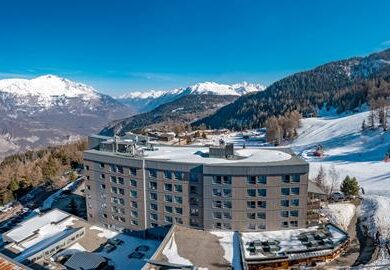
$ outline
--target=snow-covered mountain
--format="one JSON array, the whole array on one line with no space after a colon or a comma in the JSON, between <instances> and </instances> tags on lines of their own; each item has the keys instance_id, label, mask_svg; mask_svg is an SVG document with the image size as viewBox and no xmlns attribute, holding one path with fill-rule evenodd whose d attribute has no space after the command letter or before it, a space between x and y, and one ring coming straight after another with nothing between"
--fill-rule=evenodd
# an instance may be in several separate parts
<instances>
[{"instance_id":1,"label":"snow-covered mountain","mask_svg":"<svg viewBox=\"0 0 390 270\"><path fill-rule=\"evenodd\" d=\"M46 75L31 79L6 79L0 80L0 158L5 155L31 147L41 146L53 143L61 142L97 131L108 122L114 119L129 116L132 112L130 108L120 103L111 97L100 93L92 87L53 75Z\"/></svg>"},{"instance_id":2,"label":"snow-covered mountain","mask_svg":"<svg viewBox=\"0 0 390 270\"><path fill-rule=\"evenodd\" d=\"M140 92L141 91L127 93L118 97L117 100L133 108L139 112L144 112L152 110L160 105L173 101L181 97L188 95L222 95L239 96L258 91L262 91L266 88L259 84L255 84L244 82L230 85L224 84L220 84L213 82L203 82L191 86L169 90L155 90Z\"/></svg>"}]
</instances>

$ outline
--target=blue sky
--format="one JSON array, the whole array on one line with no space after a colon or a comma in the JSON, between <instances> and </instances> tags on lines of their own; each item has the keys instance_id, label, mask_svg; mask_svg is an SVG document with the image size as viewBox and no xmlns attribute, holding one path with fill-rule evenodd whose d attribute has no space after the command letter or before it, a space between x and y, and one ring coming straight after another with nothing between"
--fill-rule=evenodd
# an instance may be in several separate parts
<instances>
[{"instance_id":1,"label":"blue sky","mask_svg":"<svg viewBox=\"0 0 390 270\"><path fill-rule=\"evenodd\" d=\"M326 62L357 55L363 55L390 47L390 0L369 1L303 0L268 1L252 0L146 0L134 1L105 0L1 0L0 5L0 77L31 77L50 73L87 83L106 93L114 95L127 91L149 89L164 89L188 85L200 81L215 81L223 83L246 81L268 84L290 73L307 69Z\"/></svg>"}]
</instances>

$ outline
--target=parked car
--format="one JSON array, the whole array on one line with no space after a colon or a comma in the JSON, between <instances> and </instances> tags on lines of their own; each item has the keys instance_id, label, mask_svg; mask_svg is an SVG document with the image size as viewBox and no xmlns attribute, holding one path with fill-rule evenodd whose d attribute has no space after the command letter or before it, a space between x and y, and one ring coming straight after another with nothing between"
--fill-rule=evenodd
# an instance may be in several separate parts
<instances>
[{"instance_id":1,"label":"parked car","mask_svg":"<svg viewBox=\"0 0 390 270\"><path fill-rule=\"evenodd\" d=\"M337 192L333 192L331 195L331 198L332 200L338 202L336 201L341 201L345 200L345 197L343 193L338 191Z\"/></svg>"}]
</instances>

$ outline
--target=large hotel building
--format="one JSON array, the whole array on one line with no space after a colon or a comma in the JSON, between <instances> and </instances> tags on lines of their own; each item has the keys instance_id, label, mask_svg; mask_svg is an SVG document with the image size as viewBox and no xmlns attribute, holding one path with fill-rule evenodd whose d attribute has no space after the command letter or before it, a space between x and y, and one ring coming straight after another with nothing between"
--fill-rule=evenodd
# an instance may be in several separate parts
<instances>
[{"instance_id":1,"label":"large hotel building","mask_svg":"<svg viewBox=\"0 0 390 270\"><path fill-rule=\"evenodd\" d=\"M204 147L186 146L167 146L151 144L146 137L131 135L120 137L107 137L95 135L89 137L89 149L84 152L88 220L116 230L124 230L137 231L176 223L195 228L207 230L226 230L249 231L291 229L306 227L307 221L307 194L309 165L287 149L271 148L246 148L234 149L234 145L222 143L217 146Z\"/></svg>"}]
</instances>

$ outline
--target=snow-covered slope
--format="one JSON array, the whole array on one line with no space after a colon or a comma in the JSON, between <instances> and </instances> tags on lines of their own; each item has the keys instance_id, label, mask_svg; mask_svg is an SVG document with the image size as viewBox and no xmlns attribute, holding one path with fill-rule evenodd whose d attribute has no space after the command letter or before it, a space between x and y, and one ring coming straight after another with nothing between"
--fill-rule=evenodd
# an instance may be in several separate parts
<instances>
[{"instance_id":1,"label":"snow-covered slope","mask_svg":"<svg viewBox=\"0 0 390 270\"><path fill-rule=\"evenodd\" d=\"M362 122L367 119L369 111L363 111L358 113L338 116L334 113L330 113L326 116L315 118L307 118L302 120L302 126L298 131L298 138L291 145L296 152L301 154L310 164L310 176L314 177L317 173L321 165L327 170L333 165L343 178L347 175L354 176L359 180L361 185L367 190L390 190L390 163L384 162L384 156L390 145L390 132L383 132L381 128L371 131L372 130L361 131ZM321 158L314 157L310 154L319 143L325 147L325 156Z\"/></svg>"},{"instance_id":2,"label":"snow-covered slope","mask_svg":"<svg viewBox=\"0 0 390 270\"><path fill-rule=\"evenodd\" d=\"M245 82L230 85L224 84L220 84L213 82L204 82L183 88L179 88L170 90L155 90L140 92L141 91L127 93L116 98L121 102L129 106L134 108L139 112L144 112L149 111L161 105L175 100L186 95L224 95L241 96L253 92L265 90L265 87L259 84L253 84Z\"/></svg>"},{"instance_id":3,"label":"snow-covered slope","mask_svg":"<svg viewBox=\"0 0 390 270\"><path fill-rule=\"evenodd\" d=\"M108 122L115 119L128 116L132 113L131 109L125 106L109 96L100 93L92 87L53 75L45 75L30 80L24 79L6 79L0 80L0 159L6 155L29 148L60 142L65 142L86 134L97 131Z\"/></svg>"}]
</instances>

